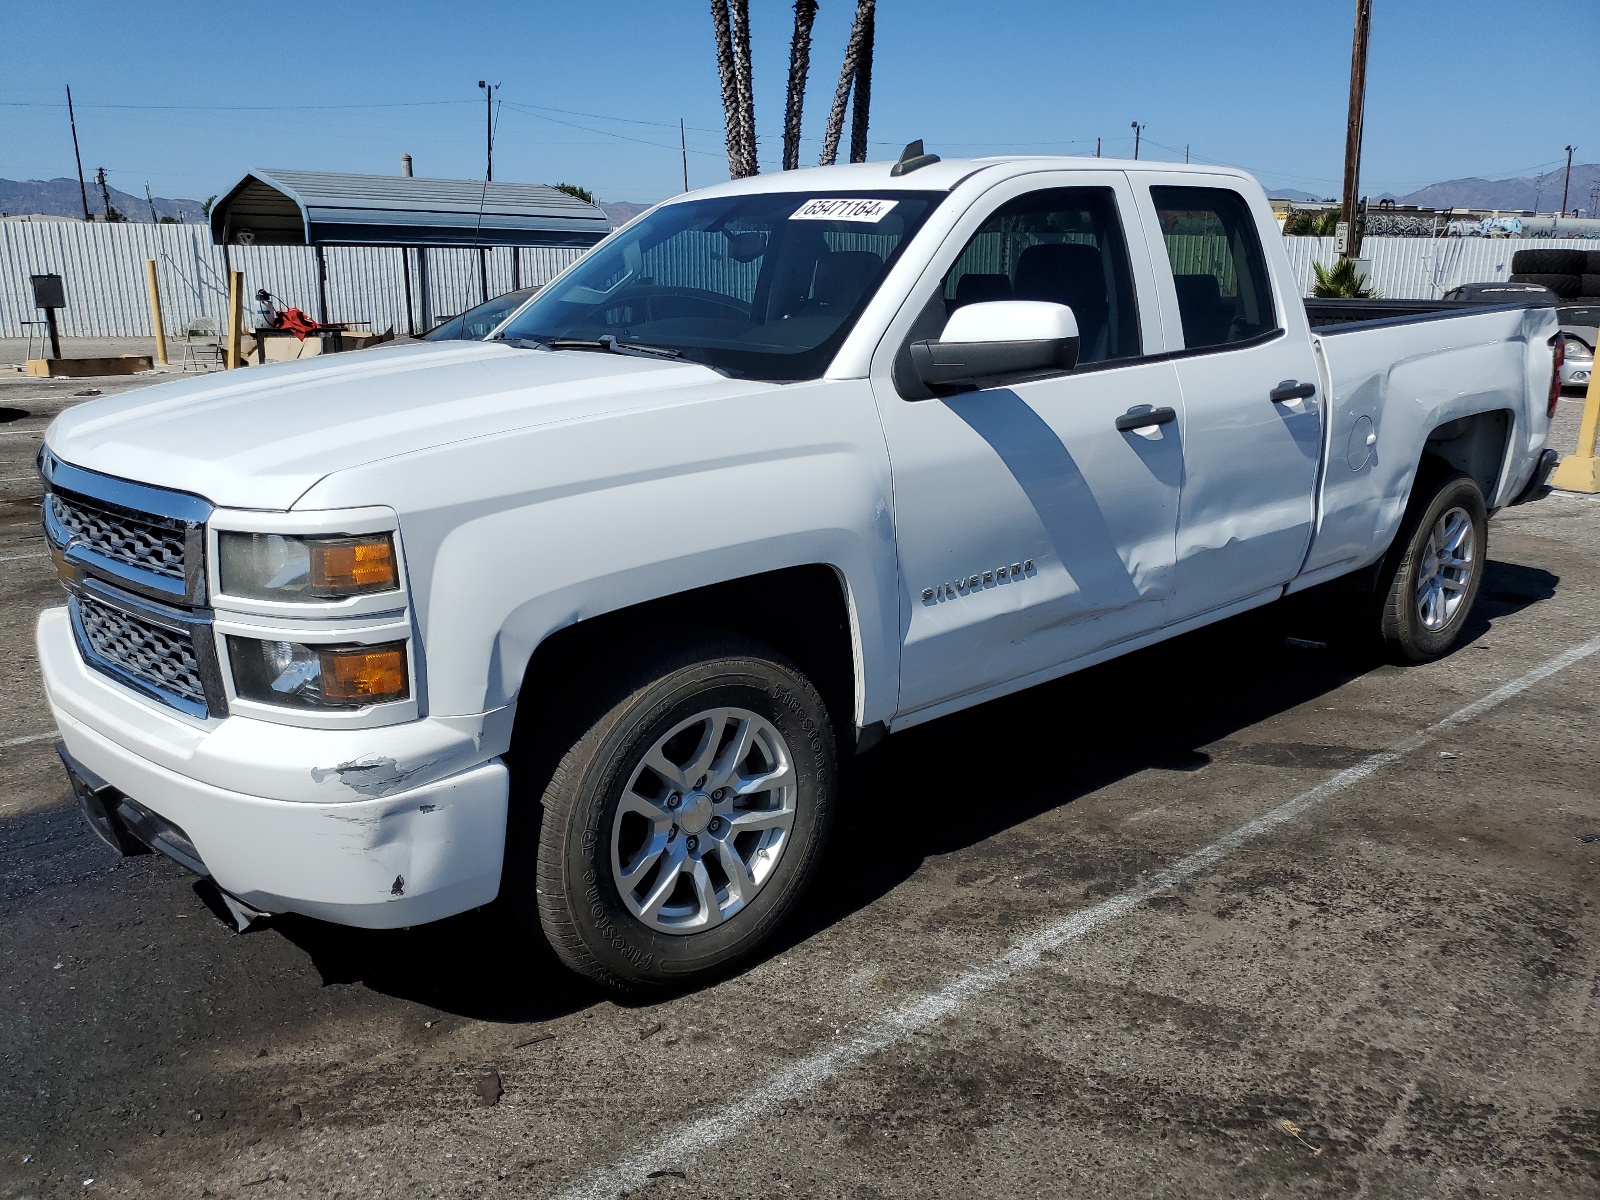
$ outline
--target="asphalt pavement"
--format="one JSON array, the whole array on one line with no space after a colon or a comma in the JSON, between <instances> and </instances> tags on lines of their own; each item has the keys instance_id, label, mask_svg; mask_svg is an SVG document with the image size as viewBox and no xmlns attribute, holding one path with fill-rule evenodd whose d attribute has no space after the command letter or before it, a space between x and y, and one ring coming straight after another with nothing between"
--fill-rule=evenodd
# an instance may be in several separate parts
<instances>
[{"instance_id":1,"label":"asphalt pavement","mask_svg":"<svg viewBox=\"0 0 1600 1200\"><path fill-rule=\"evenodd\" d=\"M1408 669L1382 664L1345 621L1339 595L1323 591L896 737L847 767L843 813L809 907L765 957L725 982L654 1004L619 1005L567 974L495 907L410 931L370 933L285 917L241 936L216 917L190 875L156 855L117 861L80 822L55 759L30 640L34 614L60 597L39 539L31 459L46 420L86 385L33 390L0 377L0 405L29 414L0 424L0 625L0 1101L0 1196L297 1197L1585 1197L1600 1195L1600 826L1595 719L1600 688L1600 500L1562 494L1500 515L1491 526L1489 573L1466 645L1442 662Z\"/></svg>"}]
</instances>

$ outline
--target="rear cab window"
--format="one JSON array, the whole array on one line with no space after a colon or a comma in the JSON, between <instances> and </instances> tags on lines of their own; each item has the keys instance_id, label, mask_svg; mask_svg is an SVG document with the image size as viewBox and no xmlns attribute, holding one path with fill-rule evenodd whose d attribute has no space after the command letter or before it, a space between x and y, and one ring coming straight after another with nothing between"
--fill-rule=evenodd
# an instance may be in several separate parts
<instances>
[{"instance_id":1,"label":"rear cab window","mask_svg":"<svg viewBox=\"0 0 1600 1200\"><path fill-rule=\"evenodd\" d=\"M1280 331L1267 268L1254 217L1242 195L1227 188L1152 186L1150 191L1162 233L1173 280L1186 350L1222 348L1259 339Z\"/></svg>"}]
</instances>

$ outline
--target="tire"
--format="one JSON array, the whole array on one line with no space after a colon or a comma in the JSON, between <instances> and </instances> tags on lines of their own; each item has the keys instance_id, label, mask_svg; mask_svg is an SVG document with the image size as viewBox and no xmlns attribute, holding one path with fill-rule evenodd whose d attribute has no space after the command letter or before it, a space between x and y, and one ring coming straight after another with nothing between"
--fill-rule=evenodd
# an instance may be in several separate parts
<instances>
[{"instance_id":1,"label":"tire","mask_svg":"<svg viewBox=\"0 0 1600 1200\"><path fill-rule=\"evenodd\" d=\"M1600 296L1600 272L1584 273L1581 279L1581 287L1578 295L1590 297Z\"/></svg>"},{"instance_id":2,"label":"tire","mask_svg":"<svg viewBox=\"0 0 1600 1200\"><path fill-rule=\"evenodd\" d=\"M1600 251L1589 250L1583 252L1585 256L1585 264L1583 268L1583 274L1600 275Z\"/></svg>"},{"instance_id":3,"label":"tire","mask_svg":"<svg viewBox=\"0 0 1600 1200\"><path fill-rule=\"evenodd\" d=\"M1513 282L1525 283L1545 287L1554 293L1559 299L1572 299L1582 292L1583 279L1582 274L1515 273L1510 277Z\"/></svg>"},{"instance_id":4,"label":"tire","mask_svg":"<svg viewBox=\"0 0 1600 1200\"><path fill-rule=\"evenodd\" d=\"M522 922L540 932L565 965L617 992L639 994L704 982L752 955L788 917L807 888L824 846L836 803L836 747L827 709L810 681L773 650L743 637L708 633L644 655L628 676L596 694L573 724L559 757L538 794L513 795L513 804L539 807L538 820L513 820L507 855L507 893ZM770 788L740 794L732 778L776 780ZM700 778L668 773L686 766Z\"/></svg>"},{"instance_id":5,"label":"tire","mask_svg":"<svg viewBox=\"0 0 1600 1200\"><path fill-rule=\"evenodd\" d=\"M1514 251L1512 258L1512 274L1540 274L1581 275L1588 269L1586 251L1563 249L1535 249Z\"/></svg>"},{"instance_id":6,"label":"tire","mask_svg":"<svg viewBox=\"0 0 1600 1200\"><path fill-rule=\"evenodd\" d=\"M1402 663L1419 663L1439 658L1453 649L1467 622L1481 586L1487 551L1487 512L1483 494L1475 481L1457 471L1435 478L1430 490L1422 476L1397 542L1385 567L1387 578L1381 582L1380 633L1391 660ZM1456 568L1439 563L1434 548L1459 534L1457 557L1466 561ZM1451 581L1423 590L1429 579Z\"/></svg>"}]
</instances>

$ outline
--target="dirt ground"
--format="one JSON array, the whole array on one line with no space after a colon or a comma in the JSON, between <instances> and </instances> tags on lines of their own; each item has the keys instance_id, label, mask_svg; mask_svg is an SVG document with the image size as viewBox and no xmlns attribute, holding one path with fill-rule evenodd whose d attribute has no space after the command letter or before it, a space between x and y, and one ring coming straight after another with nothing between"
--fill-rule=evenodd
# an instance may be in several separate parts
<instances>
[{"instance_id":1,"label":"dirt ground","mask_svg":"<svg viewBox=\"0 0 1600 1200\"><path fill-rule=\"evenodd\" d=\"M1596 785L1600 631L1600 500L1563 494L1500 515L1491 527L1491 565L1468 642L1444 662L1406 669L1381 664L1340 619L1337 595L1320 592L902 735L847 767L843 814L809 908L765 958L727 981L653 1005L620 1006L560 970L495 907L410 931L370 934L287 917L241 936L217 919L182 869L155 856L117 861L80 822L55 759L30 641L34 613L60 599L39 539L32 457L45 422L86 385L44 388L0 375L0 406L25 412L0 428L0 668L6 686L0 759L0 1197L757 1197L1593 1197L1600 1193L1600 799ZM477 1086L493 1070L505 1094L486 1107ZM1556 440L1575 435L1577 400L1568 400Z\"/></svg>"}]
</instances>

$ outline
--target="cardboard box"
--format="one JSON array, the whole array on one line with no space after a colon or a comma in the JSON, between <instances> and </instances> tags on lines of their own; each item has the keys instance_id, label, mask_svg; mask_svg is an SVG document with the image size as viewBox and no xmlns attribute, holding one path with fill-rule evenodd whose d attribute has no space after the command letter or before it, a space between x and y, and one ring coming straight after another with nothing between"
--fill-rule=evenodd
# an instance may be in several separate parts
<instances>
[{"instance_id":1,"label":"cardboard box","mask_svg":"<svg viewBox=\"0 0 1600 1200\"><path fill-rule=\"evenodd\" d=\"M111 358L53 359L28 359L25 366L25 375L40 378L83 378L103 376L130 375L155 369L151 355L124 355Z\"/></svg>"}]
</instances>

